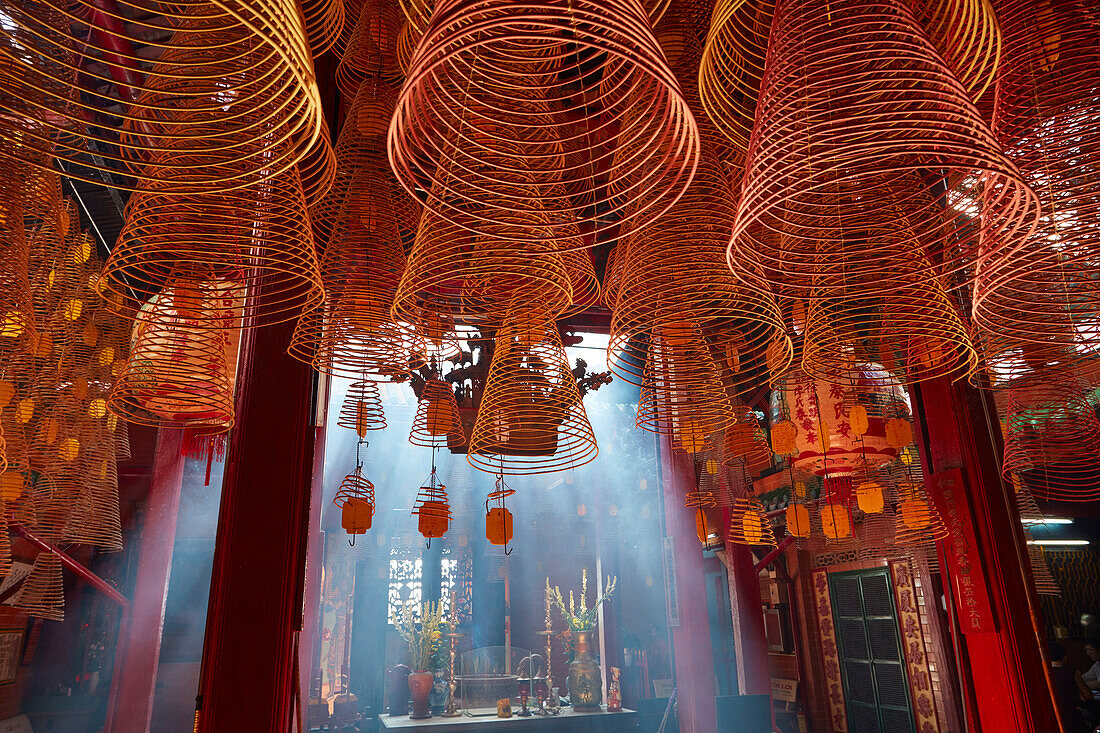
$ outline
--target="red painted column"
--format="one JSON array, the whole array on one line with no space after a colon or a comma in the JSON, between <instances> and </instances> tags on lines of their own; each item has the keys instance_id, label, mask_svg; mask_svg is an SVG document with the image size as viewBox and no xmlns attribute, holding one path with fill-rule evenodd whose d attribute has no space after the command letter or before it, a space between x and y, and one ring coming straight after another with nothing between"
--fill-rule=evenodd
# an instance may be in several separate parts
<instances>
[{"instance_id":1,"label":"red painted column","mask_svg":"<svg viewBox=\"0 0 1100 733\"><path fill-rule=\"evenodd\" d=\"M728 582L736 658L738 690L743 695L765 694L770 695L771 691L763 612L760 596L759 574L755 567L754 560L750 547L729 543L726 546Z\"/></svg>"},{"instance_id":2,"label":"red painted column","mask_svg":"<svg viewBox=\"0 0 1100 733\"><path fill-rule=\"evenodd\" d=\"M919 384L915 424L928 489L939 507L953 509L959 519L958 536L943 543L950 594L962 631L960 642L969 718L975 732L1056 733L1059 729L1047 677L1042 626L1038 622L1033 583L1027 573L1026 547L1013 494L1001 478L996 458L1001 446L995 410L987 393L942 379Z\"/></svg>"},{"instance_id":3,"label":"red painted column","mask_svg":"<svg viewBox=\"0 0 1100 733\"><path fill-rule=\"evenodd\" d=\"M680 624L672 628L674 663L678 700L679 730L683 733L713 733L716 729L716 691L708 612L705 597L705 576L702 547L697 537L694 512L684 507L683 496L694 481L694 467L690 456L673 448L671 436L661 435L659 439L666 531L673 543L675 559L670 579L679 608Z\"/></svg>"},{"instance_id":4,"label":"red painted column","mask_svg":"<svg viewBox=\"0 0 1100 733\"><path fill-rule=\"evenodd\" d=\"M294 716L294 653L296 632L301 631L304 569L309 525L314 430L311 425L311 370L285 353L295 324L289 323L247 332L242 340L242 364L238 385L236 420L228 451L216 543L202 665L196 730L205 733L256 731L284 733Z\"/></svg>"},{"instance_id":5,"label":"red painted column","mask_svg":"<svg viewBox=\"0 0 1100 733\"><path fill-rule=\"evenodd\" d=\"M136 549L137 565L133 594L129 607L122 618L119 645L113 672L106 730L112 733L146 733L150 728L163 628L165 604L168 592L185 458L181 454L182 430L162 429L158 432L150 487Z\"/></svg>"},{"instance_id":6,"label":"red painted column","mask_svg":"<svg viewBox=\"0 0 1100 733\"><path fill-rule=\"evenodd\" d=\"M313 486L318 489L312 492L309 509L308 542L306 559L302 631L299 649L299 686L303 707L308 703L315 653L320 644L321 627L320 622L320 602L324 557L324 534L321 528L322 506L323 498L325 427L318 427L315 436L315 457L313 469Z\"/></svg>"}]
</instances>

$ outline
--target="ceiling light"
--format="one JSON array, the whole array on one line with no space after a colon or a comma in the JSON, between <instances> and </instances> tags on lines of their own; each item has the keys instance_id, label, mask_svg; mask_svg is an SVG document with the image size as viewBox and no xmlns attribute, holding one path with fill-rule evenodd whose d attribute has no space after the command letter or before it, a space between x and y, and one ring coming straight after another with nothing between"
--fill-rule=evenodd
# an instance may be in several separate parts
<instances>
[{"instance_id":1,"label":"ceiling light","mask_svg":"<svg viewBox=\"0 0 1100 733\"><path fill-rule=\"evenodd\" d=\"M1091 543L1087 540L1074 540L1070 539L1062 540L1029 540L1028 545L1049 546L1086 546Z\"/></svg>"}]
</instances>

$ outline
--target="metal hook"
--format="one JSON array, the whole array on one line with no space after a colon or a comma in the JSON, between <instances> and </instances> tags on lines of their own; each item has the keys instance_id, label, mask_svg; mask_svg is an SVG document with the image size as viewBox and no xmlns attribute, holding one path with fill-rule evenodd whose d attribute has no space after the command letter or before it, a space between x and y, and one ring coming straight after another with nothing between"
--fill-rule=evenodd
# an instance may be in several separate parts
<instances>
[{"instance_id":1,"label":"metal hook","mask_svg":"<svg viewBox=\"0 0 1100 733\"><path fill-rule=\"evenodd\" d=\"M511 554L513 550L508 548L506 542L504 553L507 556Z\"/></svg>"},{"instance_id":2,"label":"metal hook","mask_svg":"<svg viewBox=\"0 0 1100 733\"><path fill-rule=\"evenodd\" d=\"M430 551L431 538L427 538L427 549L429 549Z\"/></svg>"},{"instance_id":3,"label":"metal hook","mask_svg":"<svg viewBox=\"0 0 1100 733\"><path fill-rule=\"evenodd\" d=\"M355 544L355 534L351 535L351 539L349 541L349 546L354 548Z\"/></svg>"}]
</instances>

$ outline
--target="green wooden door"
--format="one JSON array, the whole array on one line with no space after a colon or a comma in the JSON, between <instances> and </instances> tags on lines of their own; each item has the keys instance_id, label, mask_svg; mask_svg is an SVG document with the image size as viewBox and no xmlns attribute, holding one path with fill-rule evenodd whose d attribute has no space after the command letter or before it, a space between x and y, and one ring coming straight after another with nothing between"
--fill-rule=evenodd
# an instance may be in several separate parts
<instances>
[{"instance_id":1,"label":"green wooden door","mask_svg":"<svg viewBox=\"0 0 1100 733\"><path fill-rule=\"evenodd\" d=\"M829 574L830 591L848 716L848 729L854 733L915 733L907 679L890 577L887 568L878 569Z\"/></svg>"}]
</instances>

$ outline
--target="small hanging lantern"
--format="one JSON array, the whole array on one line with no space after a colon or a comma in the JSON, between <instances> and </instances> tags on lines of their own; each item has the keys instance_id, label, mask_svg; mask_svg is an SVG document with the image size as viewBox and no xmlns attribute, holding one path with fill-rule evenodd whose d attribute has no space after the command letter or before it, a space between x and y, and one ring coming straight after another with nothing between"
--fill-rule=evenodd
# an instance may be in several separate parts
<instances>
[{"instance_id":1,"label":"small hanging lantern","mask_svg":"<svg viewBox=\"0 0 1100 733\"><path fill-rule=\"evenodd\" d=\"M365 534L372 525L375 503L374 485L363 476L363 466L360 450L368 444L361 437L356 446L356 465L354 471L345 477L334 499L334 504L341 509L341 526L351 537L349 544L354 546L355 536Z\"/></svg>"},{"instance_id":2,"label":"small hanging lantern","mask_svg":"<svg viewBox=\"0 0 1100 733\"><path fill-rule=\"evenodd\" d=\"M866 514L877 514L882 512L884 507L884 495L882 485L875 481L865 481L857 485L855 492L858 506L860 510Z\"/></svg>"},{"instance_id":3,"label":"small hanging lantern","mask_svg":"<svg viewBox=\"0 0 1100 733\"><path fill-rule=\"evenodd\" d=\"M835 540L842 539L849 536L851 532L851 520L848 508L842 503L835 501L829 501L822 505L820 512L823 532L827 538Z\"/></svg>"},{"instance_id":4,"label":"small hanging lantern","mask_svg":"<svg viewBox=\"0 0 1100 733\"><path fill-rule=\"evenodd\" d=\"M734 500L730 516L730 522L727 540L733 543L747 545L763 545L776 546L776 540L763 506L756 497L741 497Z\"/></svg>"},{"instance_id":5,"label":"small hanging lantern","mask_svg":"<svg viewBox=\"0 0 1100 733\"><path fill-rule=\"evenodd\" d=\"M503 474L498 474L494 491L488 494L485 504L486 510L486 537L491 544L504 547L506 556L512 552L506 547L513 537L513 515L504 505L505 498L514 494L515 490L505 485ZM489 507L489 503L496 501L498 506Z\"/></svg>"},{"instance_id":6,"label":"small hanging lantern","mask_svg":"<svg viewBox=\"0 0 1100 733\"><path fill-rule=\"evenodd\" d=\"M792 503L787 506L786 511L786 520L788 533L794 537L803 538L808 537L811 531L810 524L810 518L808 510L804 504L798 503Z\"/></svg>"},{"instance_id":7,"label":"small hanging lantern","mask_svg":"<svg viewBox=\"0 0 1100 733\"><path fill-rule=\"evenodd\" d=\"M903 418L892 418L886 422L885 431L887 443L896 448L903 448L909 445L913 440L912 427L910 422Z\"/></svg>"},{"instance_id":8,"label":"small hanging lantern","mask_svg":"<svg viewBox=\"0 0 1100 733\"><path fill-rule=\"evenodd\" d=\"M445 486L438 481L433 454L433 467L427 483L420 488L412 513L418 516L418 530L428 541L429 549L431 539L441 537L448 531L451 515Z\"/></svg>"}]
</instances>

